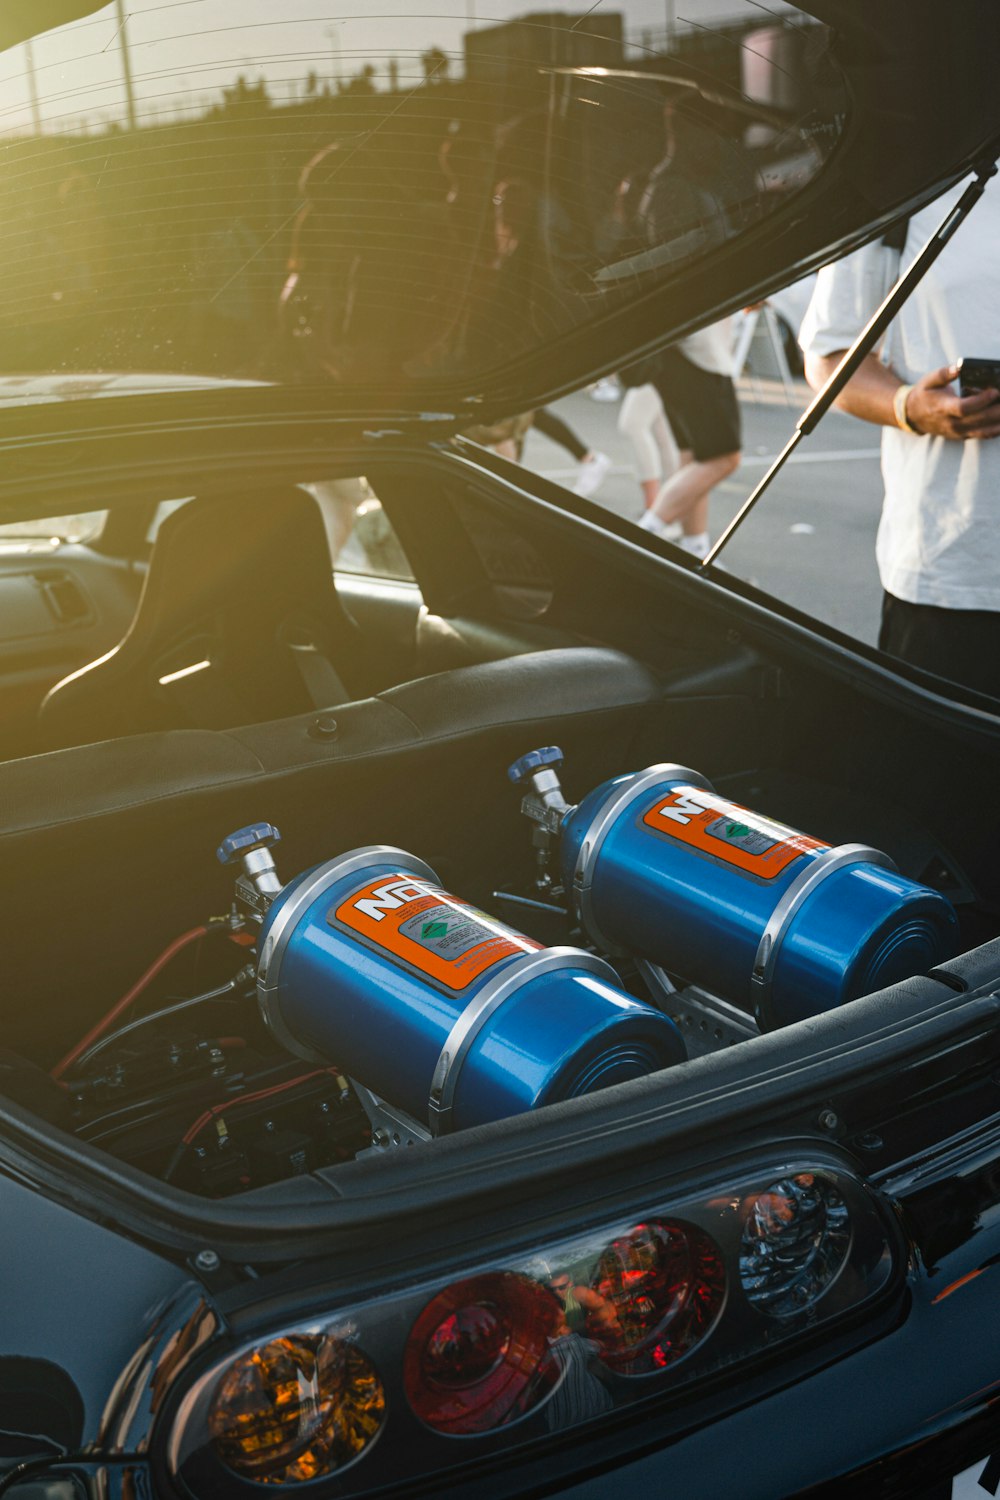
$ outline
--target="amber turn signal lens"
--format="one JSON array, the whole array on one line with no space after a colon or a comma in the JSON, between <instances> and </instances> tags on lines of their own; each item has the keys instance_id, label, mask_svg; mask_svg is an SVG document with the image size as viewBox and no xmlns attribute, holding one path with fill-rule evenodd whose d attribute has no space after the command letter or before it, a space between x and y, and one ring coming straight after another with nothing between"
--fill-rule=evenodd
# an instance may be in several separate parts
<instances>
[{"instance_id":1,"label":"amber turn signal lens","mask_svg":"<svg viewBox=\"0 0 1000 1500\"><path fill-rule=\"evenodd\" d=\"M309 1481L344 1468L366 1450L381 1429L385 1416L385 1391L372 1365L363 1353L344 1340L329 1334L279 1337L236 1360L222 1376L212 1402L208 1423L215 1449L221 1461L240 1476L262 1483L285 1484Z\"/></svg>"}]
</instances>

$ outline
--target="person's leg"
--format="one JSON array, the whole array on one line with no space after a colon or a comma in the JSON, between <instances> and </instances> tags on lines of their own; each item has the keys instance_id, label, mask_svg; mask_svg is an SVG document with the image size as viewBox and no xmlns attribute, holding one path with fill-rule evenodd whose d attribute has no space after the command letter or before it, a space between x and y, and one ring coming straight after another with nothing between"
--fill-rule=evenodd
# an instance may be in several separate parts
<instances>
[{"instance_id":1,"label":"person's leg","mask_svg":"<svg viewBox=\"0 0 1000 1500\"><path fill-rule=\"evenodd\" d=\"M569 451L579 464L579 470L572 487L574 493L586 498L594 494L611 468L611 459L605 454L587 447L563 419L549 409L545 408L535 411L534 426L544 436Z\"/></svg>"},{"instance_id":2,"label":"person's leg","mask_svg":"<svg viewBox=\"0 0 1000 1500\"><path fill-rule=\"evenodd\" d=\"M473 440L491 447L498 455L520 463L526 435L534 420L534 413L529 411L490 425L470 428L468 434Z\"/></svg>"},{"instance_id":3,"label":"person's leg","mask_svg":"<svg viewBox=\"0 0 1000 1500\"><path fill-rule=\"evenodd\" d=\"M657 392L658 413L653 425L653 435L661 454L662 466L662 477L665 482L684 465L690 462L692 456L690 450L679 448ZM654 495L647 503L653 504Z\"/></svg>"},{"instance_id":4,"label":"person's leg","mask_svg":"<svg viewBox=\"0 0 1000 1500\"><path fill-rule=\"evenodd\" d=\"M647 511L640 524L665 540L674 540L671 528L680 522L682 528L679 543L682 549L703 560L711 549L708 528L709 496L713 487L739 464L740 454L735 453L704 461L694 460L683 467L663 488L653 506Z\"/></svg>"},{"instance_id":5,"label":"person's leg","mask_svg":"<svg viewBox=\"0 0 1000 1500\"><path fill-rule=\"evenodd\" d=\"M708 527L709 498L707 493L703 498L695 503L689 511L682 524L682 536L687 537L707 535Z\"/></svg>"},{"instance_id":6,"label":"person's leg","mask_svg":"<svg viewBox=\"0 0 1000 1500\"><path fill-rule=\"evenodd\" d=\"M645 509L651 505L659 492L664 475L676 467L677 450L665 418L659 395L651 384L627 389L619 412L618 431L632 443L638 479L643 493ZM665 455L676 459L667 470L664 466Z\"/></svg>"},{"instance_id":7,"label":"person's leg","mask_svg":"<svg viewBox=\"0 0 1000 1500\"><path fill-rule=\"evenodd\" d=\"M741 456L738 450L707 459L694 459L682 467L661 489L655 503L655 514L664 525L681 520L686 533L707 529L708 498L712 489L738 468Z\"/></svg>"},{"instance_id":8,"label":"person's leg","mask_svg":"<svg viewBox=\"0 0 1000 1500\"><path fill-rule=\"evenodd\" d=\"M533 426L543 435L568 451L577 462L581 462L588 458L591 452L590 448L579 438L562 418L546 407L535 411Z\"/></svg>"},{"instance_id":9,"label":"person's leg","mask_svg":"<svg viewBox=\"0 0 1000 1500\"><path fill-rule=\"evenodd\" d=\"M675 350L670 350L660 377L660 394L668 418L682 445L690 444L692 459L665 483L650 513L651 530L680 522L683 530L681 545L701 558L709 551L708 504L711 490L733 473L740 463L740 413L733 383L728 377L704 371Z\"/></svg>"}]
</instances>

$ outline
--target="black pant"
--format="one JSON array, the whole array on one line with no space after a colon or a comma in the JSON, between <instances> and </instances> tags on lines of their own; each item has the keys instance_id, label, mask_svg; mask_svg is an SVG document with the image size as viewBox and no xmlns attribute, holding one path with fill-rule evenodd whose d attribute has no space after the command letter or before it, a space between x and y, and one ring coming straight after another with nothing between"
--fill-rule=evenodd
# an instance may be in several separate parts
<instances>
[{"instance_id":1,"label":"black pant","mask_svg":"<svg viewBox=\"0 0 1000 1500\"><path fill-rule=\"evenodd\" d=\"M880 649L902 660L955 683L967 686L979 692L1000 698L1000 611L948 609L934 606L911 604L884 592L879 643Z\"/></svg>"},{"instance_id":2,"label":"black pant","mask_svg":"<svg viewBox=\"0 0 1000 1500\"><path fill-rule=\"evenodd\" d=\"M734 385L730 377L702 369L675 347L660 352L658 373L651 380L659 393L678 448L690 450L697 461L707 461L739 450L741 446L741 416Z\"/></svg>"},{"instance_id":3,"label":"black pant","mask_svg":"<svg viewBox=\"0 0 1000 1500\"><path fill-rule=\"evenodd\" d=\"M533 424L537 430L552 441L566 449L579 462L586 458L589 448L577 436L563 419L547 408L540 408L534 414Z\"/></svg>"}]
</instances>

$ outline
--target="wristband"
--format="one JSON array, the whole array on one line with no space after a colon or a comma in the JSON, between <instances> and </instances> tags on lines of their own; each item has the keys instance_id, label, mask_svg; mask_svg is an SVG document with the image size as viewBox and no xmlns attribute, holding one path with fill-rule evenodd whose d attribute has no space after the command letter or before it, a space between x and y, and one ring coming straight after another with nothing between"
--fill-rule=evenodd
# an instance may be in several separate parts
<instances>
[{"instance_id":1,"label":"wristband","mask_svg":"<svg viewBox=\"0 0 1000 1500\"><path fill-rule=\"evenodd\" d=\"M897 389L894 395L892 405L897 426L901 429L914 435L920 435L917 429L912 426L907 417L906 410L906 404L908 396L915 387L910 384L901 384Z\"/></svg>"}]
</instances>

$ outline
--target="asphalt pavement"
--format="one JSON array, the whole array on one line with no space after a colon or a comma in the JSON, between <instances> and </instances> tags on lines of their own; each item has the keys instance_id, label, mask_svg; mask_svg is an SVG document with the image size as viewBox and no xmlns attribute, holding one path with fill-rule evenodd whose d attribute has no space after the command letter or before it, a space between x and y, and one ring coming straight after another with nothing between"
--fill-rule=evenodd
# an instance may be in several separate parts
<instances>
[{"instance_id":1,"label":"asphalt pavement","mask_svg":"<svg viewBox=\"0 0 1000 1500\"><path fill-rule=\"evenodd\" d=\"M882 494L878 428L833 411L800 446L719 559L725 567L777 597L868 643L876 642L881 594L873 552ZM812 394L804 383L745 376L737 382L743 420L743 462L735 474L712 493L710 530L713 540L720 534L791 436L796 418ZM612 458L612 468L594 499L616 513L637 519L643 507L630 443L616 431L620 401L600 402L583 390L560 401L553 407L585 442ZM525 446L524 461L528 467L571 486L578 470L570 455L532 429Z\"/></svg>"}]
</instances>

